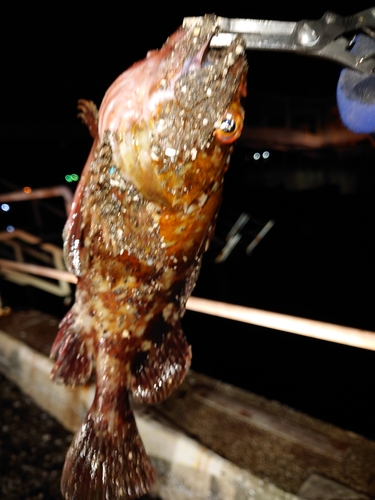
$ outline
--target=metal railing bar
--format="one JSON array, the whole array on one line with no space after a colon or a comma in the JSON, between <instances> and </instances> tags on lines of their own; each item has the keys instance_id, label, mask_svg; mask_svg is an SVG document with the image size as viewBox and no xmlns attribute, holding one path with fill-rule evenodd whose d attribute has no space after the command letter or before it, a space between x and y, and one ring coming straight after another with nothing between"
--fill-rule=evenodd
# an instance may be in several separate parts
<instances>
[{"instance_id":1,"label":"metal railing bar","mask_svg":"<svg viewBox=\"0 0 375 500\"><path fill-rule=\"evenodd\" d=\"M252 308L200 298L194 296L189 298L187 305L188 310L264 327L317 339L369 350L375 351L375 332L313 320ZM16 270L47 277L58 280L64 280L73 284L77 284L77 277L67 271L28 264L0 259L0 270Z\"/></svg>"}]
</instances>

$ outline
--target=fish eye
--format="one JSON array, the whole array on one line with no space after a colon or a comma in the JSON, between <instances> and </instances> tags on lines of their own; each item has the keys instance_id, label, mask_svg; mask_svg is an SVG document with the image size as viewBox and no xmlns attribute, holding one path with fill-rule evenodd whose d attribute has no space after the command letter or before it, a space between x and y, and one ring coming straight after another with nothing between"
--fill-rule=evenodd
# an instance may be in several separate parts
<instances>
[{"instance_id":1,"label":"fish eye","mask_svg":"<svg viewBox=\"0 0 375 500\"><path fill-rule=\"evenodd\" d=\"M234 132L236 128L236 124L234 119L232 118L234 117L226 117L221 123L220 127L219 127L222 132L226 134L230 134Z\"/></svg>"},{"instance_id":2,"label":"fish eye","mask_svg":"<svg viewBox=\"0 0 375 500\"><path fill-rule=\"evenodd\" d=\"M242 132L243 124L243 114L236 110L229 109L225 114L222 119L220 124L215 131L215 135L217 139L221 142L225 144L230 144L237 140Z\"/></svg>"}]
</instances>

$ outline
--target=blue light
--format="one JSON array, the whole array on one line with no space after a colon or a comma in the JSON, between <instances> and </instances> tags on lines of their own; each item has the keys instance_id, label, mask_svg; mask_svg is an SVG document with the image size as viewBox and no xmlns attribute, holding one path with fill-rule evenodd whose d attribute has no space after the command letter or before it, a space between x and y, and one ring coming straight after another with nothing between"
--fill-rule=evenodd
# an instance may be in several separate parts
<instances>
[{"instance_id":1,"label":"blue light","mask_svg":"<svg viewBox=\"0 0 375 500\"><path fill-rule=\"evenodd\" d=\"M8 225L6 229L7 231L7 232L11 233L15 231L15 230L14 226L10 225Z\"/></svg>"},{"instance_id":2,"label":"blue light","mask_svg":"<svg viewBox=\"0 0 375 500\"><path fill-rule=\"evenodd\" d=\"M0 208L5 212L8 212L10 210L10 206L6 203L3 203Z\"/></svg>"}]
</instances>

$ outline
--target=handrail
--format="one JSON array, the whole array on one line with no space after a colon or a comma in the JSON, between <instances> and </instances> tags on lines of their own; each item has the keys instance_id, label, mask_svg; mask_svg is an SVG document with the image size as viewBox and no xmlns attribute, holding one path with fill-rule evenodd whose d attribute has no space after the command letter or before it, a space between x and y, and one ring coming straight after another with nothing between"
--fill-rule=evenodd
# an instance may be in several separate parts
<instances>
[{"instance_id":1,"label":"handrail","mask_svg":"<svg viewBox=\"0 0 375 500\"><path fill-rule=\"evenodd\" d=\"M0 273L2 269L7 270L12 270L17 271L24 272L49 278L68 282L73 284L77 284L77 277L67 271L57 269L43 266L39 265L31 264L20 262L12 261L5 259L0 259Z\"/></svg>"},{"instance_id":2,"label":"handrail","mask_svg":"<svg viewBox=\"0 0 375 500\"><path fill-rule=\"evenodd\" d=\"M318 321L252 308L200 298L192 296L187 303L187 309L193 311L268 328L341 344L364 349L375 351L375 332ZM53 279L64 280L73 284L77 284L77 277L66 271L29 264L0 259L0 269L12 269L48 277Z\"/></svg>"},{"instance_id":3,"label":"handrail","mask_svg":"<svg viewBox=\"0 0 375 500\"><path fill-rule=\"evenodd\" d=\"M0 195L0 203L4 202L23 201L27 201L31 200L47 198L60 196L64 198L65 208L66 214L69 214L73 198L73 194L68 187L62 185L53 187L36 189L29 192L22 191L16 191Z\"/></svg>"},{"instance_id":4,"label":"handrail","mask_svg":"<svg viewBox=\"0 0 375 500\"><path fill-rule=\"evenodd\" d=\"M294 316L263 310L236 305L222 302L199 298L191 297L188 302L187 309L198 312L268 328L300 335L308 337L342 344L354 347L375 351L375 332L339 325Z\"/></svg>"}]
</instances>

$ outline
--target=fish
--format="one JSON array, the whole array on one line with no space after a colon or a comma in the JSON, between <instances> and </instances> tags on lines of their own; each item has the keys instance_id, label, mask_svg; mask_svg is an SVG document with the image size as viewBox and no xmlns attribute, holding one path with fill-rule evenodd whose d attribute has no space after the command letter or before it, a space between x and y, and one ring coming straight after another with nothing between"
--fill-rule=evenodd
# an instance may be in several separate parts
<instances>
[{"instance_id":1,"label":"fish","mask_svg":"<svg viewBox=\"0 0 375 500\"><path fill-rule=\"evenodd\" d=\"M233 148L243 129L244 111L241 101L246 95L247 65L244 42L239 35L225 48L211 48L209 43L218 30L216 15L204 15L192 26L178 28L159 49L150 51L144 59L135 63L117 78L105 93L99 111L91 101L79 101L79 116L88 126L93 139L93 144L73 198L72 207L63 230L64 254L67 269L77 276L74 303L61 322L50 353L54 363L51 374L52 381L72 386L86 383L91 379L95 381L95 396L82 425L75 435L67 452L61 478L61 492L66 500L136 499L148 492L155 483L155 471L138 432L131 405L132 401L154 405L166 399L182 381L191 364L192 352L181 325L187 302L198 279L203 256L213 235L223 192L223 183Z\"/></svg>"}]
</instances>

